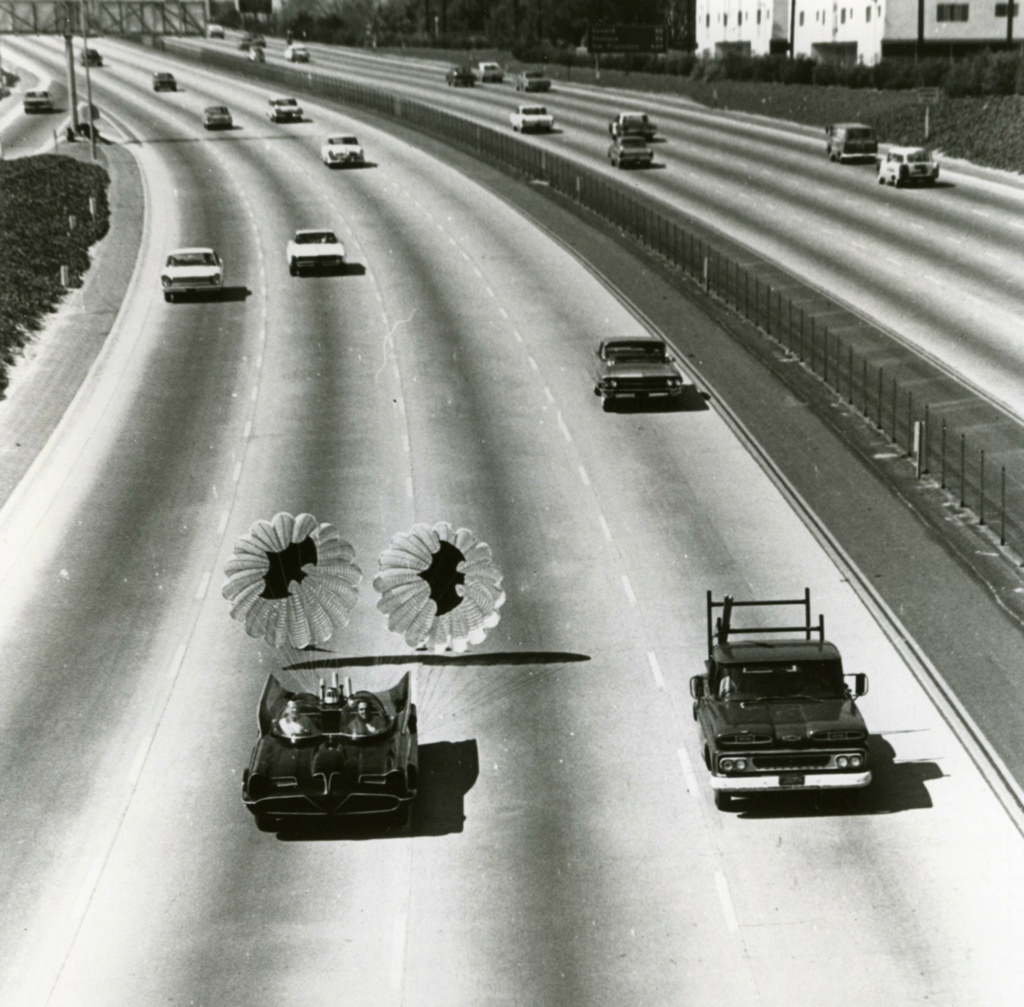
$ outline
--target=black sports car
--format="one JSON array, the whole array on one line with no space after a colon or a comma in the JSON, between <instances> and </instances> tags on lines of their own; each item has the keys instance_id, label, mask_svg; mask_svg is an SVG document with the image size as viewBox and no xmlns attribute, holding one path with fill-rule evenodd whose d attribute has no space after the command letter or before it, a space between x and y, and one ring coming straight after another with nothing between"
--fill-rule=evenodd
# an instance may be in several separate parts
<instances>
[{"instance_id":1,"label":"black sports car","mask_svg":"<svg viewBox=\"0 0 1024 1007\"><path fill-rule=\"evenodd\" d=\"M416 708L412 700L409 672L395 686L383 692L353 691L349 681L320 686L319 694L288 692L272 674L268 679L258 709L259 738L243 776L243 799L261 831L278 831L287 821L344 820L373 816L407 817L417 790L418 749Z\"/></svg>"}]
</instances>

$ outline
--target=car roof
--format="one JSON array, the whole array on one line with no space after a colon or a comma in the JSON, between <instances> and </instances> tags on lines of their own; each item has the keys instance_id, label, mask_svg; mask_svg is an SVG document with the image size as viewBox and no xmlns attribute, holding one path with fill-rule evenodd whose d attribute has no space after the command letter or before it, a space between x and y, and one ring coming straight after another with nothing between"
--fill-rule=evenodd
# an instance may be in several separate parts
<instances>
[{"instance_id":1,"label":"car roof","mask_svg":"<svg viewBox=\"0 0 1024 1007\"><path fill-rule=\"evenodd\" d=\"M173 249L168 252L167 255L176 255L202 253L210 253L215 254L213 248L209 247L202 247L197 246L193 247L185 247Z\"/></svg>"},{"instance_id":2,"label":"car roof","mask_svg":"<svg viewBox=\"0 0 1024 1007\"><path fill-rule=\"evenodd\" d=\"M871 129L869 125L859 122L840 122L832 125L833 129L843 128L846 129L856 128Z\"/></svg>"},{"instance_id":3,"label":"car roof","mask_svg":"<svg viewBox=\"0 0 1024 1007\"><path fill-rule=\"evenodd\" d=\"M893 146L889 148L889 154L893 153L906 154L911 153L926 152L926 148L915 146Z\"/></svg>"},{"instance_id":4,"label":"car roof","mask_svg":"<svg viewBox=\"0 0 1024 1007\"><path fill-rule=\"evenodd\" d=\"M646 347L657 346L667 346L665 340L659 337L644 335L638 335L636 336L629 336L611 337L606 339L601 342L602 348L611 345Z\"/></svg>"},{"instance_id":5,"label":"car roof","mask_svg":"<svg viewBox=\"0 0 1024 1007\"><path fill-rule=\"evenodd\" d=\"M297 100L292 97L281 97L270 99L270 103L275 104L296 104Z\"/></svg>"},{"instance_id":6,"label":"car roof","mask_svg":"<svg viewBox=\"0 0 1024 1007\"><path fill-rule=\"evenodd\" d=\"M213 106L208 106L203 110L206 112L227 112L228 110L226 106L220 105L211 105Z\"/></svg>"},{"instance_id":7,"label":"car roof","mask_svg":"<svg viewBox=\"0 0 1024 1007\"><path fill-rule=\"evenodd\" d=\"M740 641L714 645L714 657L718 662L731 664L735 663L752 664L798 662L802 660L840 660L841 656L837 647L828 641L779 639L781 640Z\"/></svg>"},{"instance_id":8,"label":"car roof","mask_svg":"<svg viewBox=\"0 0 1024 1007\"><path fill-rule=\"evenodd\" d=\"M295 235L314 234L319 234L334 233L334 228L329 226L322 226L324 227L305 228L296 230Z\"/></svg>"}]
</instances>

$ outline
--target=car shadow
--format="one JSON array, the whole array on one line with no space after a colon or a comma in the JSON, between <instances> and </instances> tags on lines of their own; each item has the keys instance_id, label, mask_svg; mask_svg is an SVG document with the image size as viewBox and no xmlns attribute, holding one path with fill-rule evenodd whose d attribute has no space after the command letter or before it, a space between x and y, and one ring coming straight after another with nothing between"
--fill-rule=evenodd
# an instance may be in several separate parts
<instances>
[{"instance_id":1,"label":"car shadow","mask_svg":"<svg viewBox=\"0 0 1024 1007\"><path fill-rule=\"evenodd\" d=\"M409 810L394 816L370 816L353 820L345 819L332 820L314 819L285 824L276 834L280 842L326 842L382 840L411 837L440 836L462 833L465 822L465 796L475 784L479 775L479 760L477 744L474 739L457 742L436 742L420 746L418 761L419 775L417 795Z\"/></svg>"},{"instance_id":2,"label":"car shadow","mask_svg":"<svg viewBox=\"0 0 1024 1007\"><path fill-rule=\"evenodd\" d=\"M936 762L926 760L898 761L891 745L879 735L869 738L872 782L867 788L795 792L737 796L732 806L738 817L755 819L817 817L847 817L861 815L879 815L931 808L934 804L926 784L946 775Z\"/></svg>"},{"instance_id":3,"label":"car shadow","mask_svg":"<svg viewBox=\"0 0 1024 1007\"><path fill-rule=\"evenodd\" d=\"M342 164L327 164L325 165L329 170L343 173L351 171L358 171L363 169L376 168L380 166L377 162L363 161L362 163Z\"/></svg>"},{"instance_id":4,"label":"car shadow","mask_svg":"<svg viewBox=\"0 0 1024 1007\"><path fill-rule=\"evenodd\" d=\"M685 386L680 396L643 399L606 400L604 412L631 413L699 412L708 410L709 395L693 386Z\"/></svg>"},{"instance_id":5,"label":"car shadow","mask_svg":"<svg viewBox=\"0 0 1024 1007\"><path fill-rule=\"evenodd\" d=\"M245 301L252 293L246 286L223 286L217 293L177 291L174 295L174 304L190 303L228 302L238 302Z\"/></svg>"},{"instance_id":6,"label":"car shadow","mask_svg":"<svg viewBox=\"0 0 1024 1007\"><path fill-rule=\"evenodd\" d=\"M361 263L345 263L337 267L322 267L318 269L308 268L295 273L294 277L309 280L348 276L365 276L367 267Z\"/></svg>"}]
</instances>

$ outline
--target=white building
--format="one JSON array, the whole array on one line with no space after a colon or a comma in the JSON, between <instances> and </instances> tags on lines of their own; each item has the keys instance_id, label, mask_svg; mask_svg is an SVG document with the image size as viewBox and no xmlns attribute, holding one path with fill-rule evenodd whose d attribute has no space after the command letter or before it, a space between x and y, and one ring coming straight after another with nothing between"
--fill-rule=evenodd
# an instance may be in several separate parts
<instances>
[{"instance_id":1,"label":"white building","mask_svg":"<svg viewBox=\"0 0 1024 1007\"><path fill-rule=\"evenodd\" d=\"M1008 27L1009 3L984 0L957 3L911 0L695 0L695 34L698 54L709 58L731 50L756 55L789 51L791 41L793 55L873 65L884 56L935 55L958 55L983 48L1005 48L1010 38L1016 45L1024 41L1024 23L1019 23L1020 3L1013 3L1012 24Z\"/></svg>"}]
</instances>

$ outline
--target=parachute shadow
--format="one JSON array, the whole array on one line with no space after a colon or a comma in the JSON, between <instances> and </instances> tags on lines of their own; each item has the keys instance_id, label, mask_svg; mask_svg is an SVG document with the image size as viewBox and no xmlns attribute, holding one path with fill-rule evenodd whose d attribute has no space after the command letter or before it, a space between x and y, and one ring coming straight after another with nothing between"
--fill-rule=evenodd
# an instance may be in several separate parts
<instances>
[{"instance_id":1,"label":"parachute shadow","mask_svg":"<svg viewBox=\"0 0 1024 1007\"><path fill-rule=\"evenodd\" d=\"M415 652L398 655L369 655L349 657L333 657L295 663L283 666L283 671L310 671L339 669L349 667L365 667L414 664L424 666L465 665L475 667L562 664L586 662L592 660L589 655L566 652L527 652L517 653L503 652L484 654L442 654ZM308 652L319 650L323 648L309 648Z\"/></svg>"}]
</instances>

